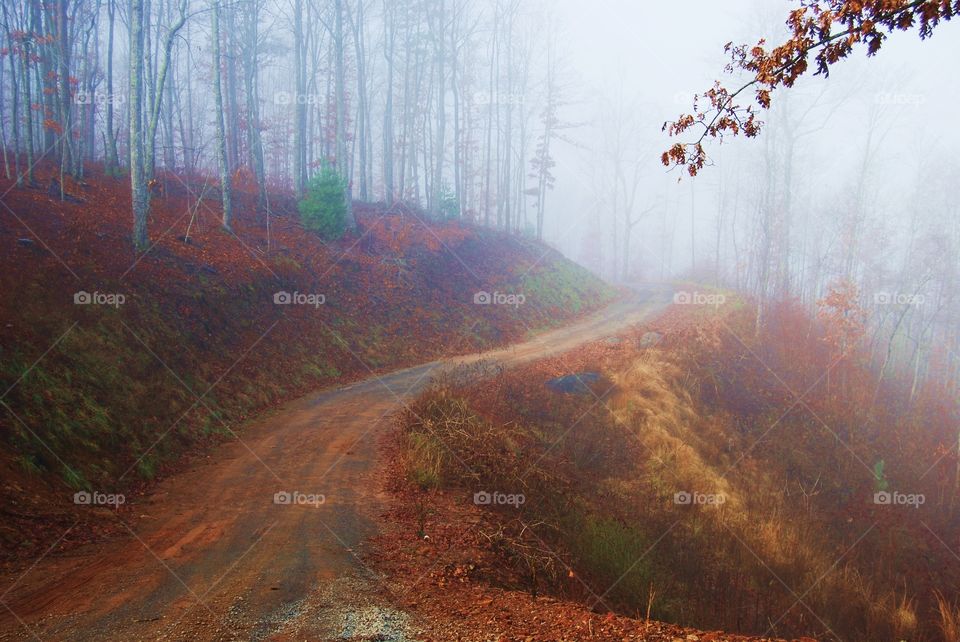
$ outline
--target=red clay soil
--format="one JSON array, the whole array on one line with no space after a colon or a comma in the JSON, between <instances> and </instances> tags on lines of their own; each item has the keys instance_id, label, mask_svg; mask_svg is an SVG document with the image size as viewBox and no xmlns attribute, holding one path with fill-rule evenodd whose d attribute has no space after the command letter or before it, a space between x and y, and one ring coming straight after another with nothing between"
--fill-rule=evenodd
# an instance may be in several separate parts
<instances>
[{"instance_id":1,"label":"red clay soil","mask_svg":"<svg viewBox=\"0 0 960 642\"><path fill-rule=\"evenodd\" d=\"M143 497L132 497L120 512L92 508L79 527L72 511L33 527L56 541L31 559L14 560L0 577L0 639L141 640L624 640L760 640L727 635L694 632L666 625L589 612L584 606L494 587L476 573L486 559L475 512L447 502L444 514L431 518L426 540L416 536L416 510L382 489L393 469L378 448L390 429L390 414L402 408L436 371L481 358L474 355L378 374L359 383L309 395L247 423L240 438L213 449L193 450ZM24 310L46 310L51 297L71 294L80 280L88 291L129 278L143 297L192 288L205 279L230 283L256 283L306 272L318 277L334 263L337 283L351 285L341 292L366 316L381 314L386 330L411 333L411 323L434 330L438 306L418 304L415 296L393 316L382 312L390 291L377 284L403 284L402 264L384 259L425 260L459 238L463 255L475 246L454 227L441 234L402 217L368 217L368 245L304 246L303 232L292 218L292 202L279 204L288 214L270 221L271 258L266 258L266 219L241 216L234 230L242 242L220 231L212 210L203 206L188 243L177 238L185 234L193 200L173 185L157 200L151 235L158 247L139 263L128 245L128 199L122 182L96 178L69 188L84 204L60 204L43 191L15 190L5 194L0 237L15 250L3 254L3 291L16 292L23 278L41 275L47 280L34 299L4 298L1 318L24 344L46 345L57 326L48 319L23 316ZM614 333L667 304L669 293L657 292L611 306L579 322L484 357L509 366L538 359ZM182 298L175 311L191 341L185 361L196 360L210 310ZM472 255L484 277L494 278L514 256ZM304 328L293 323L265 356L274 359L299 338ZM278 491L323 496L311 506L275 503ZM526 322L518 320L494 337L501 343L527 335ZM424 350L412 347L390 364L414 361ZM205 354L216 366L229 365L233 355ZM442 289L416 291L416 296L452 298ZM174 364L179 345L158 347ZM355 363L344 377L370 376ZM87 523L104 524L104 535L82 529ZM242 348L258 330L251 327L250 336L231 337ZM244 371L265 367L262 360L240 364ZM3 485L36 483L22 474ZM16 490L20 497L45 490L25 486ZM436 355L451 350L434 339ZM197 278L182 284L184 270ZM213 379L223 368L212 367L208 374ZM452 339L463 329L447 327Z\"/></svg>"},{"instance_id":2,"label":"red clay soil","mask_svg":"<svg viewBox=\"0 0 960 642\"><path fill-rule=\"evenodd\" d=\"M235 437L229 432L248 419L305 394L425 361L518 342L535 330L582 316L611 298L598 282L584 279L579 309L529 295L523 307L473 305L475 290L509 287L566 262L547 247L511 236L464 226L425 220L421 211L356 204L360 231L330 244L302 230L291 196L271 193L271 217L254 210L255 193L239 189L233 233L221 230L217 194L199 178L186 184L170 176L151 204L150 249L139 255L132 249L129 181L105 176L93 165L82 183L65 181L73 201L63 202L46 188L55 168L40 166L37 188L18 188L0 177L0 374L0 559L32 560L55 544L57 551L124 534L109 517L111 510L75 506L71 496L82 484L71 484L63 473L65 466L77 469L93 489L136 496L155 482L207 457L211 446ZM327 302L320 306L276 306L271 299L277 290L324 293ZM125 293L127 302L119 308L73 305L76 291ZM119 511L121 517L135 518L129 505Z\"/></svg>"},{"instance_id":3,"label":"red clay soil","mask_svg":"<svg viewBox=\"0 0 960 642\"><path fill-rule=\"evenodd\" d=\"M369 611L367 600L381 601L391 614L401 606L390 599L389 582L405 578L369 578L358 554L379 531L388 498L379 488L385 468L376 447L390 428L389 416L425 385L433 372L482 358L478 354L414 367L301 399L245 427L242 439L215 449L207 460L160 482L152 493L113 517L125 532L111 541L82 547L66 555L53 552L3 577L0 639L139 640L211 640L244 639L298 640L365 639L342 633L344 617L348 624ZM482 356L509 365L534 360L606 335L661 308L669 298L661 293L614 305L569 327L547 333L526 343ZM325 496L317 505L275 504L275 493L284 491ZM478 621L476 638L435 633L431 639L488 639L489 627ZM426 611L424 621L414 612L410 629L433 627ZM354 592L336 588L353 581Z\"/></svg>"},{"instance_id":4,"label":"red clay soil","mask_svg":"<svg viewBox=\"0 0 960 642\"><path fill-rule=\"evenodd\" d=\"M417 507L418 494L392 486L390 506L382 534L373 540L371 564L390 578L391 597L403 610L416 616L425 641L461 640L465 642L532 642L593 640L611 642L630 640L649 642L772 642L780 639L737 635L720 631L705 632L646 619L640 614L635 618L594 611L579 603L502 587L514 581L483 533L492 531L494 527L479 508L471 505L455 493L437 492L430 497L431 512L425 526L423 539L418 534L421 524ZM571 570L568 576L572 590L584 593L589 603L590 596ZM402 474L401 466L394 459L388 481ZM817 642L810 638L800 638L795 642Z\"/></svg>"},{"instance_id":5,"label":"red clay soil","mask_svg":"<svg viewBox=\"0 0 960 642\"><path fill-rule=\"evenodd\" d=\"M669 642L701 641L728 642L771 642L779 639L717 631L702 631L647 619L642 611L629 618L610 611L603 591L583 580L549 544L534 537L528 542L555 561L565 579L565 587L551 586L548 594L531 593L529 576L522 576L498 541L502 528L502 515L492 514L490 509L473 505L469 491L463 488L422 490L408 481L408 466L395 433L389 433L380 444L383 459L388 463L380 478L389 500L381 533L371 541L369 565L389 578L390 598L406 612L416 616L424 640L502 641L507 642L578 640ZM627 351L644 330L632 327L633 340L624 340L621 332L615 340L581 342L574 350L558 352L519 366L520 385L542 387L544 381L562 374L590 369ZM686 331L693 327L689 314L680 314L675 307L644 321L643 329L654 328L664 333ZM470 386L471 399L482 408L496 408L497 403L481 401L485 395L498 396L500 383L489 379ZM812 638L800 637L793 642L817 642Z\"/></svg>"}]
</instances>

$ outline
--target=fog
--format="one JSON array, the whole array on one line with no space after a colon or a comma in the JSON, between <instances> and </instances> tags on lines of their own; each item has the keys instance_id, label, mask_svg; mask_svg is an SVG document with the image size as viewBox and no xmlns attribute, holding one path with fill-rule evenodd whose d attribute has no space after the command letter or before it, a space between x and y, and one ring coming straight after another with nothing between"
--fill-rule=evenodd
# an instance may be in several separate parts
<instances>
[{"instance_id":1,"label":"fog","mask_svg":"<svg viewBox=\"0 0 960 642\"><path fill-rule=\"evenodd\" d=\"M324 112L337 97L329 76L335 35L325 3L299 3L306 22L304 79L297 88L291 2L224 4L226 50L227 158L231 171L240 167L247 107L237 92L254 91L261 121L259 144L267 151L263 181L296 188L319 158L334 158L361 200L382 199L391 189L386 186L383 112L391 83L396 112L393 116L394 174L409 174L400 197L435 209L444 184L455 193L462 216L531 231L536 203L533 162L544 104L548 42L552 41L562 129L550 149L556 183L546 192L542 237L571 257L612 280L660 280L706 269L736 281L752 246L761 173L771 170L772 190L790 199L789 245L822 255L830 238L808 239L835 233L855 185L866 217L855 242L873 235L895 247L870 254L894 262L915 222L911 208L941 191L932 186L951 171L950 151L958 140L948 118L958 98L958 80L948 70L960 51L950 23L924 42L913 33L895 33L872 60L859 51L833 67L830 78L807 75L791 90L775 92L773 110L759 116L769 125L758 140L736 139L707 145L711 166L694 179L662 166L659 155L674 142L660 128L691 109L694 97L719 80L732 84L737 79L724 73L726 43L781 42L791 2L742 0L720 4L698 0L683 5L603 1L587 5L573 1L503 2L458 2L436 7L370 2L344 6L345 122L343 149L331 142ZM186 2L188 19L174 42L171 77L176 106L191 103L194 135L168 120L173 109L161 110L159 165L177 166L176 152L183 149L183 165L215 169L208 77L210 73L209 7ZM445 54L432 13L445 14L460 57L446 59L444 113L439 113L430 74L406 78L421 65ZM303 168L290 167L291 125L301 118L306 128ZM627 197L633 198L632 250L623 250L623 225L615 223ZM172 3L162 3L166 16L155 18L154 49L177 11ZM103 63L93 70L90 94L104 106ZM247 29L253 18L257 47L245 47L237 26ZM123 73L117 75L117 116L125 118ZM115 57L119 69L128 55L126 39L117 38ZM249 90L240 75L253 59L258 70ZM389 27L407 38L384 52ZM625 171L618 194L614 194L615 156ZM410 154L425 153L422 169L411 163ZM118 30L127 21L125 6L118 6ZM818 290L834 276L824 272L812 289ZM103 142L91 132L91 153ZM298 94L305 113L295 113ZM156 76L158 62L144 70ZM790 178L782 176L789 156ZM103 108L93 118L103 125ZM427 136L418 143L414 130Z\"/></svg>"},{"instance_id":2,"label":"fog","mask_svg":"<svg viewBox=\"0 0 960 642\"><path fill-rule=\"evenodd\" d=\"M60 172L82 177L85 162L102 162L109 175L130 168L134 246L148 246L152 188L191 192L198 181L242 184L257 192L257 207L269 224L271 191L301 197L308 182L328 165L347 186L346 200L412 208L420 221L455 219L544 241L613 283L690 279L743 292L759 302L796 300L810 310L837 283L852 284L866 308L884 300L925 302L901 317L914 344L902 357L921 364L934 344L955 352L958 216L949 192L956 181L957 134L950 121L958 101L956 25L946 20L922 41L916 28L889 34L878 54L868 59L862 46L830 66L830 77L802 73L794 87L774 87L772 109L759 112L761 135L706 139L707 166L695 177L660 162L664 150L697 137L690 129L671 139L662 129L693 109L694 99L719 81L733 88L749 78L727 74L726 44L783 43L792 2L767 0L671 3L486 0L422 0L403 2L293 0L107 2L61 2L46 16L24 1L5 4L4 25L11 52L3 77L4 132L6 173L34 182L34 160L59 155ZM224 228L231 229L231 189L221 190ZM363 236L348 206L345 229ZM872 315L878 333L892 307Z\"/></svg>"},{"instance_id":3,"label":"fog","mask_svg":"<svg viewBox=\"0 0 960 642\"><path fill-rule=\"evenodd\" d=\"M960 0L2 0L0 7L0 442L0 639L681 640L773 640L957 642L960 638L960 211L958 199Z\"/></svg>"},{"instance_id":4,"label":"fog","mask_svg":"<svg viewBox=\"0 0 960 642\"><path fill-rule=\"evenodd\" d=\"M595 143L603 139L604 112L620 103L629 115L631 157L643 159L637 211L655 207L635 229L636 255L631 257L629 277L649 280L689 272L694 265L713 271L721 198L725 201L722 259L725 277L743 256L734 252L732 234L742 234L740 249L749 244L748 234L766 145L793 121L799 134L794 153L795 240L819 232L829 235L839 210L849 206L850 185L857 180L872 131L867 163L868 222L861 232L873 241L882 239L893 247L869 258L891 271L909 239L915 208L940 208L946 225L957 210L945 199L935 202L949 184L944 176L956 175L954 154L959 139L950 117L959 100L960 78L944 70L960 56L960 40L951 36L952 24L926 41L896 33L874 59L859 55L834 67L829 78L810 77L775 97L774 108L761 116L770 126L758 140L738 139L708 147L713 165L693 180L678 170L666 171L658 157L671 143L661 124L691 110L693 95L709 88L715 80L731 80L722 70L728 59L723 49L726 42L752 43L764 36L774 43L785 36L783 20L792 3L743 1L721 3L699 1L686 4L682 11L669 4L638 5L630 2L556 3L555 9L563 26L566 57L576 101L566 119L586 124L571 134L585 149L568 146L557 152L557 216L549 219L547 237L569 254L613 275L609 209L604 204L602 184L590 175L605 151ZM583 240L598 221L605 232L599 258L584 256Z\"/></svg>"}]
</instances>

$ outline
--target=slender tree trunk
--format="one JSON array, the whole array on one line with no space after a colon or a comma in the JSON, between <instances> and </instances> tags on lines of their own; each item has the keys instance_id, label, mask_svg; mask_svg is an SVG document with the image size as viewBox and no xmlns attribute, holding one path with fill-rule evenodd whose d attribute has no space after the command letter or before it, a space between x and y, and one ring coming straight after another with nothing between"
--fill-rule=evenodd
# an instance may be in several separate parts
<instances>
[{"instance_id":1,"label":"slender tree trunk","mask_svg":"<svg viewBox=\"0 0 960 642\"><path fill-rule=\"evenodd\" d=\"M514 18L513 7L509 10L505 43L506 51L506 82L507 86L504 129L503 136L502 173L498 211L498 220L500 217L499 210L502 210L504 230L511 231L512 221L511 200L511 168L512 156L514 100L513 91L513 50Z\"/></svg>"},{"instance_id":2,"label":"slender tree trunk","mask_svg":"<svg viewBox=\"0 0 960 642\"><path fill-rule=\"evenodd\" d=\"M24 127L24 137L26 156L26 165L27 183L32 186L36 184L34 171L35 157L33 120L31 106L31 83L29 65L31 48L27 39L23 41L23 51L20 57L21 85L21 111L23 115Z\"/></svg>"},{"instance_id":3,"label":"slender tree trunk","mask_svg":"<svg viewBox=\"0 0 960 642\"><path fill-rule=\"evenodd\" d=\"M116 8L115 4L116 0L107 0L107 7L109 24L106 79L107 85L105 153L106 157L105 170L106 175L119 175L119 164L117 148L116 132L114 128L114 106L115 102L113 76L114 38Z\"/></svg>"},{"instance_id":4,"label":"slender tree trunk","mask_svg":"<svg viewBox=\"0 0 960 642\"><path fill-rule=\"evenodd\" d=\"M349 169L346 144L346 76L344 56L343 0L334 0L334 8L335 12L334 23L335 75L336 131L336 164L339 175L344 178L348 176ZM346 226L348 230L353 230L357 227L352 208L352 187L348 182L346 192Z\"/></svg>"},{"instance_id":5,"label":"slender tree trunk","mask_svg":"<svg viewBox=\"0 0 960 642\"><path fill-rule=\"evenodd\" d=\"M61 198L63 198L64 188L63 176L71 164L71 143L73 137L70 108L70 51L68 9L69 0L58 0L56 7L57 50L57 98L59 118L62 129L60 137L60 174Z\"/></svg>"},{"instance_id":6,"label":"slender tree trunk","mask_svg":"<svg viewBox=\"0 0 960 642\"><path fill-rule=\"evenodd\" d=\"M187 137L181 141L185 145L184 154L184 170L187 176L192 176L195 170L196 161L198 157L194 119L193 83L188 81L186 84ZM187 62L187 69L192 68L192 51L190 47L186 47ZM187 43L191 41L190 36L190 25L188 21L186 27L187 31L186 36Z\"/></svg>"},{"instance_id":7,"label":"slender tree trunk","mask_svg":"<svg viewBox=\"0 0 960 642\"><path fill-rule=\"evenodd\" d=\"M144 176L142 157L143 143L142 118L143 66L144 29L143 18L144 0L130 0L129 13L130 28L129 105L129 131L131 194L133 214L133 242L136 249L141 250L147 247L147 222L149 210L149 195Z\"/></svg>"},{"instance_id":8,"label":"slender tree trunk","mask_svg":"<svg viewBox=\"0 0 960 642\"><path fill-rule=\"evenodd\" d=\"M446 95L445 80L446 76L445 67L445 35L443 31L446 18L444 0L439 0L438 9L435 16L437 27L434 36L437 74L436 75L436 100L437 114L436 118L435 161L431 200L434 213L439 215L442 204L443 184L443 170L445 155L445 134L446 124L445 103Z\"/></svg>"},{"instance_id":9,"label":"slender tree trunk","mask_svg":"<svg viewBox=\"0 0 960 642\"><path fill-rule=\"evenodd\" d=\"M2 146L4 170L5 179L10 180L11 176L10 166L8 154L8 142L6 130L6 121L4 111L5 99L5 85L3 82L3 67L0 62L0 146ZM8 52L8 56L13 56L12 47ZM14 107L17 105L15 96L13 102ZM15 127L16 120L14 116L13 122Z\"/></svg>"},{"instance_id":10,"label":"slender tree trunk","mask_svg":"<svg viewBox=\"0 0 960 642\"><path fill-rule=\"evenodd\" d=\"M235 18L236 6L235 2L231 2L221 6L221 21L225 23L226 29L221 31L221 63L223 70L224 114L228 173L232 174L240 166L241 150L237 81L236 42L236 22ZM224 6L227 11L223 13Z\"/></svg>"},{"instance_id":11,"label":"slender tree trunk","mask_svg":"<svg viewBox=\"0 0 960 642\"><path fill-rule=\"evenodd\" d=\"M367 140L370 135L368 113L368 97L366 77L366 58L363 35L364 31L363 0L360 0L357 4L356 16L351 16L351 25L353 36L357 73L357 97L358 101L357 116L357 135L356 144L359 180L360 200L369 201L369 191L367 166L368 162L367 151L368 146Z\"/></svg>"},{"instance_id":12,"label":"slender tree trunk","mask_svg":"<svg viewBox=\"0 0 960 642\"><path fill-rule=\"evenodd\" d=\"M394 60L396 29L396 10L391 0L384 0L383 5L384 35L384 55L386 62L386 100L383 121L383 173L385 200L388 206L392 206L395 201L396 195L394 181L394 141L393 126L394 80Z\"/></svg>"},{"instance_id":13,"label":"slender tree trunk","mask_svg":"<svg viewBox=\"0 0 960 642\"><path fill-rule=\"evenodd\" d=\"M156 139L162 105L163 90L169 70L172 49L178 32L186 22L186 14L187 4L186 0L180 0L178 21L171 26L164 40L162 54L157 72L156 85L151 92L152 100L149 104L148 120L144 158L144 167L145 175L148 180L152 179L155 171L156 153Z\"/></svg>"},{"instance_id":14,"label":"slender tree trunk","mask_svg":"<svg viewBox=\"0 0 960 642\"><path fill-rule=\"evenodd\" d=\"M493 162L492 145L494 113L496 97L495 92L495 82L498 54L499 7L497 7L494 19L493 32L493 37L491 42L490 55L489 85L488 98L485 163L484 194L484 225L490 227L490 207L492 187L491 182L492 166Z\"/></svg>"},{"instance_id":15,"label":"slender tree trunk","mask_svg":"<svg viewBox=\"0 0 960 642\"><path fill-rule=\"evenodd\" d=\"M220 0L213 0L212 23L214 90L215 104L216 140L219 176L221 187L223 210L222 224L225 229L231 230L233 214L232 207L232 193L228 164L224 118L224 106L221 77L222 69L220 34Z\"/></svg>"},{"instance_id":16,"label":"slender tree trunk","mask_svg":"<svg viewBox=\"0 0 960 642\"><path fill-rule=\"evenodd\" d=\"M250 5L246 19L247 34L246 41L246 63L244 67L244 79L247 109L247 141L250 166L253 170L258 186L258 194L257 207L259 211L266 211L267 202L262 141L260 135L258 84L257 80L258 58L258 28L259 14L257 2L253 1Z\"/></svg>"},{"instance_id":17,"label":"slender tree trunk","mask_svg":"<svg viewBox=\"0 0 960 642\"><path fill-rule=\"evenodd\" d=\"M457 40L460 21L462 20L461 7L456 0L453 0L452 8L452 19L450 33L450 59L451 89L453 101L453 149L454 195L457 206L458 216L462 218L464 210L464 202L461 182L463 173L462 169L463 157L462 143L460 91L458 75L459 55L459 44Z\"/></svg>"},{"instance_id":18,"label":"slender tree trunk","mask_svg":"<svg viewBox=\"0 0 960 642\"><path fill-rule=\"evenodd\" d=\"M294 0L294 82L295 90L292 98L294 105L294 124L293 128L294 144L294 161L293 165L294 179L293 185L295 194L298 198L303 195L306 179L306 164L305 141L306 136L305 71L305 50L303 34L303 0Z\"/></svg>"},{"instance_id":19,"label":"slender tree trunk","mask_svg":"<svg viewBox=\"0 0 960 642\"><path fill-rule=\"evenodd\" d=\"M412 128L410 124L412 106L411 88L412 60L415 54L413 46L413 35L410 26L406 24L403 49L404 53L403 98L402 120L401 127L400 155L397 166L399 173L396 198L404 201L407 197L407 188L408 156L409 142L412 137ZM404 22L409 24L409 19Z\"/></svg>"},{"instance_id":20,"label":"slender tree trunk","mask_svg":"<svg viewBox=\"0 0 960 642\"><path fill-rule=\"evenodd\" d=\"M150 112L153 102L153 89L155 85L155 76L153 48L154 39L152 35L153 21L153 0L143 0L144 7L143 12L143 35L144 41L143 50L144 58L143 62L142 107L142 130L145 137L149 129ZM145 154L148 148L145 140L143 147ZM148 181L150 175L145 175ZM146 167L146 158L144 162Z\"/></svg>"},{"instance_id":21,"label":"slender tree trunk","mask_svg":"<svg viewBox=\"0 0 960 642\"><path fill-rule=\"evenodd\" d=\"M174 80L177 68L175 56L171 50L170 63L173 67L172 73L173 77L163 84L161 115L163 123L163 150L164 166L166 170L172 172L176 172L176 157L174 143L174 113L175 103ZM173 13L174 1L168 0L167 5L167 24L173 24L175 19Z\"/></svg>"},{"instance_id":22,"label":"slender tree trunk","mask_svg":"<svg viewBox=\"0 0 960 642\"><path fill-rule=\"evenodd\" d=\"M36 68L37 74L37 85L43 107L43 112L37 123L40 129L40 138L42 142L42 155L48 154L55 143L54 131L45 125L45 118L55 118L56 111L54 101L57 91L56 87L49 85L56 77L51 65L51 47L50 42L39 44L36 48L36 53L39 57L39 64ZM39 0L32 0L34 26L33 30L36 34L40 34L46 38L52 31L49 16L44 4Z\"/></svg>"},{"instance_id":23,"label":"slender tree trunk","mask_svg":"<svg viewBox=\"0 0 960 642\"><path fill-rule=\"evenodd\" d=\"M14 149L14 170L16 178L16 186L23 187L23 178L20 168L20 155L21 151L20 136L20 104L22 88L19 81L17 59L23 57L25 51L16 52L12 35L10 11L6 4L2 4L5 32L9 46L8 57L10 69L12 96L12 116L11 125Z\"/></svg>"},{"instance_id":24,"label":"slender tree trunk","mask_svg":"<svg viewBox=\"0 0 960 642\"><path fill-rule=\"evenodd\" d=\"M84 34L82 50L82 67L80 81L80 86L84 88L88 96L93 96L98 84L94 77L94 72L98 67L100 38L98 37L100 9L100 0L96 0L96 8ZM96 115L100 101L92 101L86 105L80 108L80 136L78 140L78 146L75 157L74 174L82 178L84 167L82 162L96 160ZM90 52L91 40L93 44L93 53Z\"/></svg>"}]
</instances>

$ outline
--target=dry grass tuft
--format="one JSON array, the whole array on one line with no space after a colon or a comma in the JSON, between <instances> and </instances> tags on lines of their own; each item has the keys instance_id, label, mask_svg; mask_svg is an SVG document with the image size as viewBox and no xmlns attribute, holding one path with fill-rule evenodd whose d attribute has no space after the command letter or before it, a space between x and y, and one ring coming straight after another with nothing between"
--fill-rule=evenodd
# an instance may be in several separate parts
<instances>
[{"instance_id":1,"label":"dry grass tuft","mask_svg":"<svg viewBox=\"0 0 960 642\"><path fill-rule=\"evenodd\" d=\"M949 602L938 590L935 594L940 619L939 624L941 631L945 640L955 641L960 640L960 605Z\"/></svg>"}]
</instances>

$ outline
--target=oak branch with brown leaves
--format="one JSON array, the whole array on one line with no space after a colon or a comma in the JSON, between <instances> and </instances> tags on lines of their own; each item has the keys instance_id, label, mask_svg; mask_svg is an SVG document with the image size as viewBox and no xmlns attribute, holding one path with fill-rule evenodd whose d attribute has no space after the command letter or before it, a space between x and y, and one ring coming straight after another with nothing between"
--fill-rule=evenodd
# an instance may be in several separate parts
<instances>
[{"instance_id":1,"label":"oak branch with brown leaves","mask_svg":"<svg viewBox=\"0 0 960 642\"><path fill-rule=\"evenodd\" d=\"M921 39L927 39L939 24L960 14L960 0L801 0L800 7L790 13L786 22L791 36L782 44L771 49L763 39L753 46L727 44L725 50L731 59L725 68L726 73L746 72L751 79L735 89L728 89L719 81L709 90L695 97L692 114L683 114L674 121L665 123L662 129L674 138L692 131L698 138L689 142L677 142L662 154L662 163L668 167L685 167L693 177L708 163L704 143L711 138L721 142L726 135L756 137L764 125L758 118L761 109L770 109L773 91L791 87L810 70L812 60L815 75L828 76L832 65L847 57L858 48L865 48L868 56L876 54L890 34L896 31L918 30Z\"/></svg>"}]
</instances>

